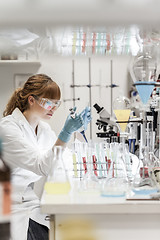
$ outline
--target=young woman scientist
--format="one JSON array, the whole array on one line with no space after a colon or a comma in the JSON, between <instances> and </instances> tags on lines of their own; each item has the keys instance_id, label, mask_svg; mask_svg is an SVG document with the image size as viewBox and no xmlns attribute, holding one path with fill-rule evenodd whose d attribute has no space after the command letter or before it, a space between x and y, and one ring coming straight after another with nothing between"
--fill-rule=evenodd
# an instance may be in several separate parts
<instances>
[{"instance_id":1,"label":"young woman scientist","mask_svg":"<svg viewBox=\"0 0 160 240\"><path fill-rule=\"evenodd\" d=\"M43 188L45 179L47 176L53 160L53 149L55 145L59 145L64 146L69 140L73 132L74 132L84 125L84 118L89 123L91 119L89 107L84 110L73 119L69 115L66 120L64 126L57 139L55 134L47 123L41 120L50 119L56 110L60 105L60 99L61 95L59 86L48 76L42 74L38 74L29 78L26 82L23 87L16 90L9 101L4 112L4 116L0 123L0 130L3 134L3 156L4 160L12 169L13 204L13 212L28 210L29 215L25 215L25 219L22 220L22 226L19 226L19 231L23 232L24 236L24 239L18 231L19 239L17 235L16 240L48 240L48 223L45 219L44 215L40 214L39 203L39 198L36 193L36 186Z\"/></svg>"}]
</instances>

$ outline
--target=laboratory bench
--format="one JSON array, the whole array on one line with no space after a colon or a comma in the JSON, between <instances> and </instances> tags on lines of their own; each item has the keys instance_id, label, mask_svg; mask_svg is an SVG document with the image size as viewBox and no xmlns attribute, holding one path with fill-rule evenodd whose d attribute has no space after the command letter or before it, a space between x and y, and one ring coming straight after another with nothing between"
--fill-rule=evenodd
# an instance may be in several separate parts
<instances>
[{"instance_id":1,"label":"laboratory bench","mask_svg":"<svg viewBox=\"0 0 160 240\"><path fill-rule=\"evenodd\" d=\"M100 240L113 240L117 239L122 240L137 240L142 239L149 240L153 238L159 239L160 235L160 201L148 199L143 200L129 199L117 197L102 197L98 194L88 193L71 192L67 195L49 195L44 190L41 201L41 212L50 216L50 240Z\"/></svg>"}]
</instances>

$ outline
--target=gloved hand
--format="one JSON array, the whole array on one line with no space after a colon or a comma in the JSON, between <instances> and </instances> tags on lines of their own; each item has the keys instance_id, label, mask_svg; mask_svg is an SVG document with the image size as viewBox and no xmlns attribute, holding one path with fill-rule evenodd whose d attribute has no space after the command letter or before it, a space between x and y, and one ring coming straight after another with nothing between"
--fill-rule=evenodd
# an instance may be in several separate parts
<instances>
[{"instance_id":1,"label":"gloved hand","mask_svg":"<svg viewBox=\"0 0 160 240\"><path fill-rule=\"evenodd\" d=\"M68 142L69 141L72 134L74 132L81 128L83 126L84 122L82 115L81 114L83 113L78 114L78 116L75 112L75 118L72 118L70 114L68 116L66 120L63 128L60 133L58 137L61 141L66 142ZM76 111L76 107L72 110Z\"/></svg>"},{"instance_id":2,"label":"gloved hand","mask_svg":"<svg viewBox=\"0 0 160 240\"><path fill-rule=\"evenodd\" d=\"M85 128L82 130L86 131L87 129L87 127L92 118L91 115L91 111L90 107L86 107L81 113L81 115L83 119L84 124L83 128Z\"/></svg>"}]
</instances>

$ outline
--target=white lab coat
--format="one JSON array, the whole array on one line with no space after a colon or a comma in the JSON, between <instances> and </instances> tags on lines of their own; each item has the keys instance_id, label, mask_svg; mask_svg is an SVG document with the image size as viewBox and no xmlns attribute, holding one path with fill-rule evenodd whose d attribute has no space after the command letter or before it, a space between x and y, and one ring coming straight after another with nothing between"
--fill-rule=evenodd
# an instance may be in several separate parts
<instances>
[{"instance_id":1,"label":"white lab coat","mask_svg":"<svg viewBox=\"0 0 160 240\"><path fill-rule=\"evenodd\" d=\"M17 107L10 116L3 117L0 123L0 131L3 135L3 157L5 162L11 167L12 171L13 205L12 203L13 218L15 214L18 222L18 215L20 216L19 221L19 228L16 224L14 220L12 228L14 232L12 235L12 239L17 240L26 240L27 235L28 223L29 218L31 218L37 222L41 224L48 225L44 215L40 214L39 201L41 193L42 192L45 180L51 167L51 164L53 160L53 153L52 148L57 138L55 134L51 129L49 125L45 122L40 121L38 127L37 136L24 116Z\"/></svg>"}]
</instances>

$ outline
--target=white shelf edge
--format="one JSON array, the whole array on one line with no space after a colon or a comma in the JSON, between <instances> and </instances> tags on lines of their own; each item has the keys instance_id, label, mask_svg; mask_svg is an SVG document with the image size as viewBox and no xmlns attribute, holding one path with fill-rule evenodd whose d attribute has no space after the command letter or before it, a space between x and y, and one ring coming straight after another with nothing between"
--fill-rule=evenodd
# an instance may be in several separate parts
<instances>
[{"instance_id":1,"label":"white shelf edge","mask_svg":"<svg viewBox=\"0 0 160 240\"><path fill-rule=\"evenodd\" d=\"M18 60L0 60L0 65L14 64L18 64L16 65L21 64L25 64L23 65L27 64L30 64L41 65L41 62L39 61L23 60L24 61Z\"/></svg>"}]
</instances>

